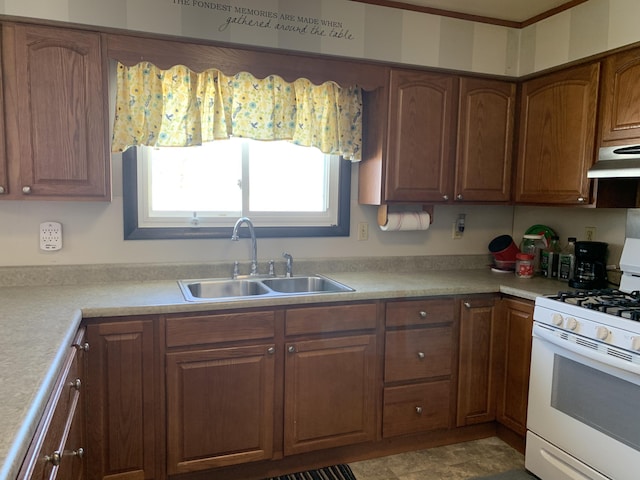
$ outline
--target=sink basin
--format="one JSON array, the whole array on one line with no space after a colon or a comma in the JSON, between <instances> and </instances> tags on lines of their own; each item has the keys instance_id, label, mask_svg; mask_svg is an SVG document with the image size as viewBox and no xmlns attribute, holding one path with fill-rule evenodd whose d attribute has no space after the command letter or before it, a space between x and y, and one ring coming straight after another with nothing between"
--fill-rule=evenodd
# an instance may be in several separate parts
<instances>
[{"instance_id":1,"label":"sink basin","mask_svg":"<svg viewBox=\"0 0 640 480\"><path fill-rule=\"evenodd\" d=\"M248 280L197 280L195 281L179 281L179 284L188 301L190 298L201 299L229 298L236 297L249 297L259 295L265 295L271 292L266 287L259 282Z\"/></svg>"},{"instance_id":2,"label":"sink basin","mask_svg":"<svg viewBox=\"0 0 640 480\"><path fill-rule=\"evenodd\" d=\"M178 282L186 301L207 301L241 299L270 296L279 296L344 292L354 291L354 289L326 277L314 275L315 276L229 279L214 279L180 280Z\"/></svg>"},{"instance_id":3,"label":"sink basin","mask_svg":"<svg viewBox=\"0 0 640 480\"><path fill-rule=\"evenodd\" d=\"M261 282L275 292L284 293L309 293L332 292L337 292L354 291L352 288L327 278L318 276L310 276L306 277L298 277L278 278L266 279Z\"/></svg>"}]
</instances>

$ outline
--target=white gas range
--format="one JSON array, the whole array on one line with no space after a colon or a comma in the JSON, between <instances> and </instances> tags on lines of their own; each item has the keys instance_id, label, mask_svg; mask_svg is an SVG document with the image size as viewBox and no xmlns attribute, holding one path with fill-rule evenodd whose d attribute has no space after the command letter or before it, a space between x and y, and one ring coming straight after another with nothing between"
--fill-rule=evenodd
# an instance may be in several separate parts
<instances>
[{"instance_id":1,"label":"white gas range","mask_svg":"<svg viewBox=\"0 0 640 480\"><path fill-rule=\"evenodd\" d=\"M535 303L525 463L527 469L544 480L638 480L640 474L640 239L626 239L620 264L623 274L620 288L594 291L566 291L554 296L537 298Z\"/></svg>"}]
</instances>

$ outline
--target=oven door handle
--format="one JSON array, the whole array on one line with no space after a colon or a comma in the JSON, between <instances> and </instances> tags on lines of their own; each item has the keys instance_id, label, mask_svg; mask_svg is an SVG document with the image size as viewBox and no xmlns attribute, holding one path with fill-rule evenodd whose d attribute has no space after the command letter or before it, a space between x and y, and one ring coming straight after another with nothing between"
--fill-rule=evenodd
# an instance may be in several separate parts
<instances>
[{"instance_id":1,"label":"oven door handle","mask_svg":"<svg viewBox=\"0 0 640 480\"><path fill-rule=\"evenodd\" d=\"M559 347L560 348L590 359L605 365L625 371L640 374L640 366L633 363L618 359L618 358L607 354L597 353L587 347L582 347L571 342L557 338L549 328L534 323L533 336ZM567 335L573 335L569 333Z\"/></svg>"}]
</instances>

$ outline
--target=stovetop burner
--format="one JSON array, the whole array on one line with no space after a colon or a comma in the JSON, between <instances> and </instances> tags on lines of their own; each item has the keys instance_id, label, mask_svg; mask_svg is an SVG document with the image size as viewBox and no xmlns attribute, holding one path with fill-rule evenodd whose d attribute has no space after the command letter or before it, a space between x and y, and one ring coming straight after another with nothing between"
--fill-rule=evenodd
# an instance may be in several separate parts
<instances>
[{"instance_id":1,"label":"stovetop burner","mask_svg":"<svg viewBox=\"0 0 640 480\"><path fill-rule=\"evenodd\" d=\"M640 291L635 291L628 293L615 289L600 289L596 290L562 291L555 296L549 297L552 299L590 309L636 321L640 321Z\"/></svg>"}]
</instances>

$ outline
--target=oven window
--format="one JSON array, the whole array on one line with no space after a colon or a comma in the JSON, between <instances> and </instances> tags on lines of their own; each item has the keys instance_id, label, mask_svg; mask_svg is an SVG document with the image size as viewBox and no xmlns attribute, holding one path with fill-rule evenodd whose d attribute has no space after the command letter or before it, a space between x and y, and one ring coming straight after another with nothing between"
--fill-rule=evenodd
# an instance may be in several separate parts
<instances>
[{"instance_id":1,"label":"oven window","mask_svg":"<svg viewBox=\"0 0 640 480\"><path fill-rule=\"evenodd\" d=\"M551 402L552 407L620 442L640 452L640 426L637 421L640 402L640 386L562 356L555 354Z\"/></svg>"}]
</instances>

